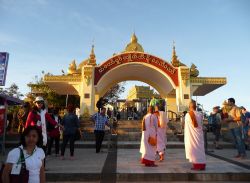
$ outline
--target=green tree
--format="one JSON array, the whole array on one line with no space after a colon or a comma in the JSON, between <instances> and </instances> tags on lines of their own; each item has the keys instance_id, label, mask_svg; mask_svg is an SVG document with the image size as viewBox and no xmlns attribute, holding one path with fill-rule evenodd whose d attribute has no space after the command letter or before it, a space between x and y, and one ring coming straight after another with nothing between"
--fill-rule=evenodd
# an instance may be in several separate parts
<instances>
[{"instance_id":1,"label":"green tree","mask_svg":"<svg viewBox=\"0 0 250 183\"><path fill-rule=\"evenodd\" d=\"M12 97L15 97L19 99L24 96L19 90L19 86L18 88L17 84L13 83L12 85L11 83L11 86L7 88L0 88L0 93L3 94L8 95Z\"/></svg>"},{"instance_id":2,"label":"green tree","mask_svg":"<svg viewBox=\"0 0 250 183\"><path fill-rule=\"evenodd\" d=\"M104 94L103 98L107 99L108 101L108 103L112 103L116 102L116 101L125 90L125 87L124 87L126 83L127 82L120 82L122 83L118 83L112 87Z\"/></svg>"}]
</instances>

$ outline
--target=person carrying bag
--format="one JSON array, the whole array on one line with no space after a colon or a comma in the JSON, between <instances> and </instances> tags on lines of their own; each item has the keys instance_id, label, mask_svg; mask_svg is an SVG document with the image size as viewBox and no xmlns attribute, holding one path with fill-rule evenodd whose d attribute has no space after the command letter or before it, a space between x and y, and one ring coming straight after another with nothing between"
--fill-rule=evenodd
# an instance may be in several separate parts
<instances>
[{"instance_id":1,"label":"person carrying bag","mask_svg":"<svg viewBox=\"0 0 250 183\"><path fill-rule=\"evenodd\" d=\"M12 166L11 174L9 176L10 183L28 183L29 177L29 172L26 168L25 158L24 157L23 151L20 147L20 156L18 162ZM3 163L1 170L1 177L2 177L3 170L5 166ZM0 183L3 183L2 179L0 181Z\"/></svg>"},{"instance_id":2,"label":"person carrying bag","mask_svg":"<svg viewBox=\"0 0 250 183\"><path fill-rule=\"evenodd\" d=\"M43 149L41 147L43 142L41 130L36 126L28 126L24 131L21 137L20 142L20 146L11 150L8 154L6 162L3 166L3 170L2 172L1 179L3 183L45 183L46 181L44 166L44 162L45 156Z\"/></svg>"},{"instance_id":3,"label":"person carrying bag","mask_svg":"<svg viewBox=\"0 0 250 183\"><path fill-rule=\"evenodd\" d=\"M20 148L19 147L20 151L20 157L17 163L18 164L15 164L12 168L12 170L10 176L10 183L28 183L29 177L29 172L26 168L26 166L23 150Z\"/></svg>"},{"instance_id":4,"label":"person carrying bag","mask_svg":"<svg viewBox=\"0 0 250 183\"><path fill-rule=\"evenodd\" d=\"M157 144L157 135L156 137L152 136L149 136L148 139L148 143L152 146L156 146ZM142 125L142 130L145 131L146 131L145 118L143 118ZM152 122L153 124L152 120L151 116L152 116L151 114L150 119L150 125L153 125Z\"/></svg>"},{"instance_id":5,"label":"person carrying bag","mask_svg":"<svg viewBox=\"0 0 250 183\"><path fill-rule=\"evenodd\" d=\"M141 157L141 163L148 167L153 167L157 166L155 163L156 148L157 142L157 126L158 120L156 116L154 115L153 114L153 109L150 105L148 109L148 114L145 115L142 122L142 133L140 149Z\"/></svg>"}]
</instances>

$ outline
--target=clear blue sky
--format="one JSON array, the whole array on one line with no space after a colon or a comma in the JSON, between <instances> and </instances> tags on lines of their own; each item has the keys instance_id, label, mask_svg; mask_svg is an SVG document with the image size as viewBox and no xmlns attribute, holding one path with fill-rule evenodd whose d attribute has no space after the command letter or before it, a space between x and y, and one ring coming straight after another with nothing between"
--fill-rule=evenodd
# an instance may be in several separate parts
<instances>
[{"instance_id":1,"label":"clear blue sky","mask_svg":"<svg viewBox=\"0 0 250 183\"><path fill-rule=\"evenodd\" d=\"M169 61L171 57L173 39L176 43L177 53L181 61L188 65L195 63L199 69L201 76L224 76L228 78L228 84L212 93L198 99L208 109L215 105L221 104L223 100L234 96L238 105L244 105L250 108L250 86L249 81L250 77L250 0L209 0L205 1L197 0L165 0L159 1L119 0L101 0L97 1L77 0L72 1L62 0L0 0L0 51L6 51L10 53L9 68L7 78L7 86L14 82L18 84L23 93L29 92L26 84L34 79L42 70L56 74L61 74L61 69L67 70L69 63L75 58L78 64L89 55L93 39L95 44L95 50L98 62L102 62L112 56L113 53L122 51L128 42L133 31L137 34L139 41L143 46L145 51Z\"/></svg>"}]
</instances>

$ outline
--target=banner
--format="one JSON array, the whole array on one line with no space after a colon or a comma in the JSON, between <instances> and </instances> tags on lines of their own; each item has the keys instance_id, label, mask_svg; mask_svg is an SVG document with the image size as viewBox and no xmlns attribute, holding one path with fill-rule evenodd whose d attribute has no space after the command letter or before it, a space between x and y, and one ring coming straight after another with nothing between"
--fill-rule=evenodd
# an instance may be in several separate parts
<instances>
[{"instance_id":1,"label":"banner","mask_svg":"<svg viewBox=\"0 0 250 183\"><path fill-rule=\"evenodd\" d=\"M4 134L5 122L5 108L0 108L0 136Z\"/></svg>"},{"instance_id":2,"label":"banner","mask_svg":"<svg viewBox=\"0 0 250 183\"><path fill-rule=\"evenodd\" d=\"M0 52L0 86L5 86L5 85L7 70L9 55L7 52Z\"/></svg>"}]
</instances>

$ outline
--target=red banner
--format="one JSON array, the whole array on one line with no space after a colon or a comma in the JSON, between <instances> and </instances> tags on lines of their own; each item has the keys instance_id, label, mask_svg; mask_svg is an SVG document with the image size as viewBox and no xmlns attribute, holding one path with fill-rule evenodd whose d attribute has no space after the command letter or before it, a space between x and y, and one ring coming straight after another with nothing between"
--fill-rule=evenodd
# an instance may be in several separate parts
<instances>
[{"instance_id":1,"label":"red banner","mask_svg":"<svg viewBox=\"0 0 250 183\"><path fill-rule=\"evenodd\" d=\"M0 135L3 135L4 131L5 121L5 109L4 108L0 108Z\"/></svg>"},{"instance_id":2,"label":"red banner","mask_svg":"<svg viewBox=\"0 0 250 183\"><path fill-rule=\"evenodd\" d=\"M120 65L130 63L144 63L149 64L164 72L165 74L169 76L175 85L176 86L178 86L178 73L177 69L167 62L157 57L144 53L131 52L129 53L123 53L115 56L106 61L102 64L95 68L95 75L94 82L96 86L97 84L102 77L103 76L109 71Z\"/></svg>"}]
</instances>

